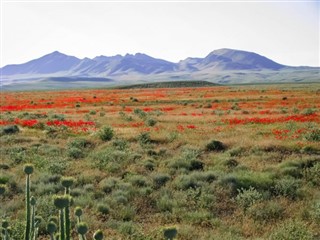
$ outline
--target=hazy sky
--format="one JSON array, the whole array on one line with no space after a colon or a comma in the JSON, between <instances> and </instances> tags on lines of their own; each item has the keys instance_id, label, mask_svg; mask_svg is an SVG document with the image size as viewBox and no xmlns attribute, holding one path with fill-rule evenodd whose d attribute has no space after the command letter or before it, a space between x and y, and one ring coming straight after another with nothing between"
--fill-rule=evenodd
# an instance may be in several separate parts
<instances>
[{"instance_id":1,"label":"hazy sky","mask_svg":"<svg viewBox=\"0 0 320 240\"><path fill-rule=\"evenodd\" d=\"M319 66L319 15L320 3L316 1L293 2L289 1L275 2L242 1L214 2L145 2L63 1L27 1L1 0L1 66L14 63L22 63L57 50L66 54L81 58L88 57L92 58L98 55L110 55L142 52L154 57L176 62L187 57L203 57L213 50L221 48L231 48L256 52L283 64L296 66L300 65Z\"/></svg>"}]
</instances>

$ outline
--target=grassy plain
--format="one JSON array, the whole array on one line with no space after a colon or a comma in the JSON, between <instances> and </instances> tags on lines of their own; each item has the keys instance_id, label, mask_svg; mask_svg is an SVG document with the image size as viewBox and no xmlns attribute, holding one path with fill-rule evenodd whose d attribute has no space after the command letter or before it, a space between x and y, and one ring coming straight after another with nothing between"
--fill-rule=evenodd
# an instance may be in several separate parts
<instances>
[{"instance_id":1,"label":"grassy plain","mask_svg":"<svg viewBox=\"0 0 320 240\"><path fill-rule=\"evenodd\" d=\"M73 176L77 181L71 192L74 202L72 207L81 206L84 210L84 219L89 225L90 237L95 229L102 229L107 239L163 239L162 227L173 226L178 230L177 239L314 239L320 238L320 111L320 84L295 84L244 86L223 86L194 88L118 89L17 92L1 92L0 183L8 186L4 196L0 196L1 204L0 216L9 220L12 230L13 239L22 239L24 219L24 176L22 166L26 163L34 163L35 171L32 177L32 195L37 198L37 214L43 218L39 233L43 239L49 239L44 225L50 216L57 215L57 211L53 205L52 196L64 192L60 182L61 176ZM106 135L105 129L113 129L112 139L100 137ZM20 130L14 134L7 131L13 124Z\"/></svg>"}]
</instances>

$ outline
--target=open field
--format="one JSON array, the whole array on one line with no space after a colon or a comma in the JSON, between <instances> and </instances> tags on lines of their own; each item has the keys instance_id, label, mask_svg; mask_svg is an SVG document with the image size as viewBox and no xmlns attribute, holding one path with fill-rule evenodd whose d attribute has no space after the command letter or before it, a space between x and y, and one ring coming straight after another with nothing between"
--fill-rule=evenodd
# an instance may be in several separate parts
<instances>
[{"instance_id":1,"label":"open field","mask_svg":"<svg viewBox=\"0 0 320 240\"><path fill-rule=\"evenodd\" d=\"M50 216L58 216L58 211L53 204L52 195L65 193L60 181L61 176L72 176L76 180L70 193L73 198L72 212L72 226L75 222L73 210L75 206L83 207L83 220L89 224L88 240L96 229L102 229L107 239L163 239L163 227L175 227L178 232L177 239L320 239L320 83L308 84L296 84L241 86L221 86L194 88L120 89L8 92L1 92L0 175L0 184L4 184L7 189L1 200L0 216L7 219L12 229L12 239L23 239L25 210L24 205L24 181L23 164L32 163L35 168L31 178L31 194L37 198L37 214L43 218L39 228L39 239L50 239L45 227Z\"/></svg>"}]
</instances>

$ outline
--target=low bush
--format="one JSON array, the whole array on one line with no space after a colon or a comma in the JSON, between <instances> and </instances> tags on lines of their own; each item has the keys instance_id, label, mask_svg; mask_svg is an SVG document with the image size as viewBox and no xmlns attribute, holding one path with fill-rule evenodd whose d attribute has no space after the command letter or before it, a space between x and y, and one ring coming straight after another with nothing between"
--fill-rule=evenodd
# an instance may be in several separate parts
<instances>
[{"instance_id":1,"label":"low bush","mask_svg":"<svg viewBox=\"0 0 320 240\"><path fill-rule=\"evenodd\" d=\"M101 203L97 205L97 209L98 213L102 214L103 215L108 215L110 212L110 207L106 204Z\"/></svg>"},{"instance_id":2,"label":"low bush","mask_svg":"<svg viewBox=\"0 0 320 240\"><path fill-rule=\"evenodd\" d=\"M241 188L242 189L238 190L238 194L236 197L236 201L240 207L242 207L245 212L249 207L258 202L262 200L263 197L261 193L256 190L255 188L251 187L249 189L245 189Z\"/></svg>"},{"instance_id":3,"label":"low bush","mask_svg":"<svg viewBox=\"0 0 320 240\"><path fill-rule=\"evenodd\" d=\"M301 182L293 178L283 178L275 181L274 192L275 195L279 196L279 195L290 198L290 199L294 200L298 198L299 194L298 195L298 190Z\"/></svg>"},{"instance_id":4,"label":"low bush","mask_svg":"<svg viewBox=\"0 0 320 240\"><path fill-rule=\"evenodd\" d=\"M123 151L127 149L129 144L128 143L125 139L120 139L119 138L115 139L112 143L112 144L115 149Z\"/></svg>"},{"instance_id":5,"label":"low bush","mask_svg":"<svg viewBox=\"0 0 320 240\"><path fill-rule=\"evenodd\" d=\"M168 174L162 173L157 173L152 176L152 177L154 185L157 188L159 188L166 184L170 179L170 176Z\"/></svg>"},{"instance_id":6,"label":"low bush","mask_svg":"<svg viewBox=\"0 0 320 240\"><path fill-rule=\"evenodd\" d=\"M206 150L209 151L222 151L226 149L226 146L221 142L216 140L212 140L211 142L206 145Z\"/></svg>"},{"instance_id":7,"label":"low bush","mask_svg":"<svg viewBox=\"0 0 320 240\"><path fill-rule=\"evenodd\" d=\"M313 185L320 186L320 161L313 166L312 167L305 170L304 174L307 181L312 183Z\"/></svg>"},{"instance_id":8,"label":"low bush","mask_svg":"<svg viewBox=\"0 0 320 240\"><path fill-rule=\"evenodd\" d=\"M139 134L138 138L137 138L139 143L143 146L151 143L152 141L150 135L150 133L148 132L143 132Z\"/></svg>"},{"instance_id":9,"label":"low bush","mask_svg":"<svg viewBox=\"0 0 320 240\"><path fill-rule=\"evenodd\" d=\"M67 147L70 148L75 148L82 149L89 148L93 147L94 144L88 140L84 138L74 138L76 139L72 139L69 143L68 141Z\"/></svg>"},{"instance_id":10,"label":"low bush","mask_svg":"<svg viewBox=\"0 0 320 240\"><path fill-rule=\"evenodd\" d=\"M275 229L272 232L269 238L271 240L310 240L314 239L313 236L312 232L308 229L304 223L290 220L285 222L281 224Z\"/></svg>"},{"instance_id":11,"label":"low bush","mask_svg":"<svg viewBox=\"0 0 320 240\"><path fill-rule=\"evenodd\" d=\"M148 118L150 119L147 119L146 123L148 127L149 125L151 127L156 125L157 122L158 121L152 118Z\"/></svg>"},{"instance_id":12,"label":"low bush","mask_svg":"<svg viewBox=\"0 0 320 240\"><path fill-rule=\"evenodd\" d=\"M106 126L102 127L98 132L98 135L101 140L104 141L109 141L113 138L114 134L114 132L112 128L108 126Z\"/></svg>"},{"instance_id":13,"label":"low bush","mask_svg":"<svg viewBox=\"0 0 320 240\"><path fill-rule=\"evenodd\" d=\"M15 134L19 132L20 130L17 125L8 125L10 126L5 126L0 129L0 136L2 135Z\"/></svg>"},{"instance_id":14,"label":"low bush","mask_svg":"<svg viewBox=\"0 0 320 240\"><path fill-rule=\"evenodd\" d=\"M272 221L277 220L283 218L285 209L279 203L272 201L268 201L270 202L263 202L255 204L248 208L247 213L250 218L261 223L269 223Z\"/></svg>"},{"instance_id":15,"label":"low bush","mask_svg":"<svg viewBox=\"0 0 320 240\"><path fill-rule=\"evenodd\" d=\"M79 149L81 148L74 147L72 147L67 150L67 155L72 158L75 159L83 158L84 157L84 153L83 150Z\"/></svg>"}]
</instances>

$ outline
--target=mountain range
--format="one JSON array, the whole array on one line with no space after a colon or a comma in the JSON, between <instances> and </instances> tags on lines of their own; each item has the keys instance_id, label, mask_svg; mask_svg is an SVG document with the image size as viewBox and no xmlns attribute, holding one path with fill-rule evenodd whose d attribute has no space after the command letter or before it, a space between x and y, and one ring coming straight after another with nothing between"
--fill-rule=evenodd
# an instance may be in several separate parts
<instances>
[{"instance_id":1,"label":"mountain range","mask_svg":"<svg viewBox=\"0 0 320 240\"><path fill-rule=\"evenodd\" d=\"M194 58L190 57L176 63L152 57L141 53L111 56L111 57L101 55L91 59L89 58L80 59L76 57L67 55L56 51L41 57L22 64L7 65L0 69L1 73L1 81L3 89L18 88L43 88L54 87L58 88L71 87L89 87L101 85L115 85L132 84L146 82L181 80L204 80L216 83L230 84L235 83L278 82L304 82L319 81L319 67L293 67L280 64L256 53L225 48L213 51L203 58Z\"/></svg>"}]
</instances>

